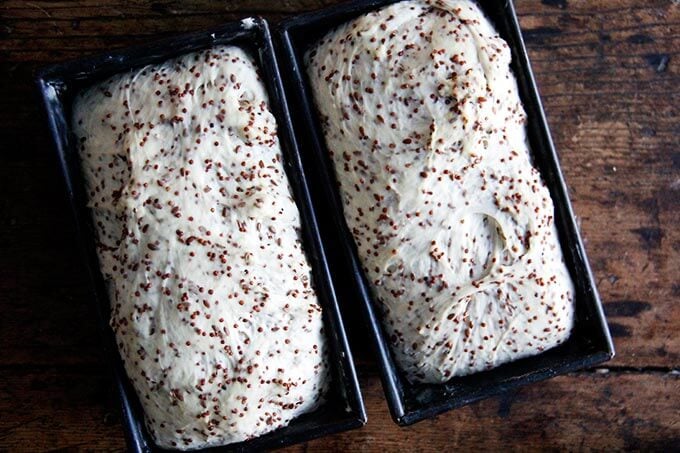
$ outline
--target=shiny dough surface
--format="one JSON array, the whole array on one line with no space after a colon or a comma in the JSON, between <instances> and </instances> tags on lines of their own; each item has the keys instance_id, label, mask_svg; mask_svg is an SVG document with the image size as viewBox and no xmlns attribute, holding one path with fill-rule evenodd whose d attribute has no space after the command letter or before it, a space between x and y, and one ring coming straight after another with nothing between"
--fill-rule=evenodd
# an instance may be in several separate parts
<instances>
[{"instance_id":1,"label":"shiny dough surface","mask_svg":"<svg viewBox=\"0 0 680 453\"><path fill-rule=\"evenodd\" d=\"M306 53L305 60L310 84L338 181L345 217L379 307L397 361L411 381L434 383L492 368L515 359L540 353L567 340L573 324L573 284L565 266L554 223L554 208L549 192L532 162L526 135L526 116L519 98L517 84L510 68L511 51L473 1L444 1L404 1L364 15L332 31Z\"/></svg>"},{"instance_id":2,"label":"shiny dough surface","mask_svg":"<svg viewBox=\"0 0 680 453\"><path fill-rule=\"evenodd\" d=\"M73 119L97 235L100 266L110 291L112 325L127 372L143 405L149 430L159 447L191 449L243 441L286 425L295 417L316 408L327 385L328 369L321 311L311 280L310 267L301 245L299 214L284 170L275 119L269 109L267 94L252 58L237 47L217 47L113 77L81 94L75 101Z\"/></svg>"}]
</instances>

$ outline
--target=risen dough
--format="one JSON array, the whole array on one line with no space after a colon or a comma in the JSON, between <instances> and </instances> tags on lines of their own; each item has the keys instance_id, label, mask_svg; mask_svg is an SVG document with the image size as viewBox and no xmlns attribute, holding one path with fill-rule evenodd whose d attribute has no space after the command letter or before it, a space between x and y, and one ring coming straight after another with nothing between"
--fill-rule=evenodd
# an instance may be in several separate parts
<instances>
[{"instance_id":1,"label":"risen dough","mask_svg":"<svg viewBox=\"0 0 680 453\"><path fill-rule=\"evenodd\" d=\"M571 332L573 313L573 285L564 263L554 224L552 199L537 170L532 165L525 133L526 118L510 68L511 52L475 3L452 1L404 1L352 20L327 35L305 55L309 79L339 183L346 221L353 235L365 271L384 315L383 320L396 358L411 381L442 382L454 376L470 374L546 350L563 342Z\"/></svg>"},{"instance_id":2,"label":"risen dough","mask_svg":"<svg viewBox=\"0 0 680 453\"><path fill-rule=\"evenodd\" d=\"M74 124L96 228L101 269L108 283L111 305L111 321L126 369L145 409L147 426L160 447L187 449L232 443L253 437L288 424L293 417L317 407L328 377L321 311L311 282L310 267L301 247L299 213L293 200L282 162L275 119L268 107L267 96L252 59L237 47L219 47L111 78L79 95L74 104Z\"/></svg>"}]
</instances>

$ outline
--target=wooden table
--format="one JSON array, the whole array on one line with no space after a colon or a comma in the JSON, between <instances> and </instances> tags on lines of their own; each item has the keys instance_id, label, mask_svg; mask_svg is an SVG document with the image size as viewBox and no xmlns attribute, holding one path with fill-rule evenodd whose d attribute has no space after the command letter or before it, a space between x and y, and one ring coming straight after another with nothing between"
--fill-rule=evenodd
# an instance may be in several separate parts
<instances>
[{"instance_id":1,"label":"wooden table","mask_svg":"<svg viewBox=\"0 0 680 453\"><path fill-rule=\"evenodd\" d=\"M680 148L680 3L669 0L517 0L517 7L562 164L615 340L619 355L603 368L585 370L540 383L402 429L391 423L372 358L363 344L354 344L369 415L367 427L296 446L290 450L412 450L440 451L448 447L464 449L600 449L671 450L680 448L680 271ZM291 14L336 3L332 0L234 1L111 0L32 1L5 0L0 3L0 208L0 450L124 449L124 441L112 387L102 361L85 271L74 250L74 229L32 81L34 70L43 65L188 30L197 30L250 14L261 14L274 21Z\"/></svg>"}]
</instances>

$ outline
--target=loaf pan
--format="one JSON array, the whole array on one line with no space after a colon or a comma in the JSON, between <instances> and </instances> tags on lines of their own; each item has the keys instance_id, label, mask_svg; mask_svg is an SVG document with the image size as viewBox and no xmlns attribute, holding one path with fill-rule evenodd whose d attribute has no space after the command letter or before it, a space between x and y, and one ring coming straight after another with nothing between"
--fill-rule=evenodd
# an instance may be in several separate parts
<instances>
[{"instance_id":1,"label":"loaf pan","mask_svg":"<svg viewBox=\"0 0 680 453\"><path fill-rule=\"evenodd\" d=\"M94 289L93 301L96 305L106 356L112 365L113 376L122 406L123 422L129 451L148 452L158 450L144 425L142 408L126 375L117 350L113 333L108 325L109 303L104 281L98 266L91 213L86 207L86 197L79 159L70 126L71 108L74 95L84 88L116 74L149 64L157 64L180 55L218 45L231 44L245 49L257 61L269 95L270 106L277 120L285 167L301 217L304 247L313 270L313 278L323 312L326 336L329 343L332 383L325 403L317 410L294 419L288 426L254 439L222 447L209 448L208 451L255 450L279 447L362 426L367 420L354 367L323 248L295 138L291 131L290 119L267 22L259 18L250 18L243 21L230 23L210 31L182 35L147 45L116 51L103 55L48 67L38 73L37 82L46 109L49 129L53 138L76 224L79 241Z\"/></svg>"},{"instance_id":2,"label":"loaf pan","mask_svg":"<svg viewBox=\"0 0 680 453\"><path fill-rule=\"evenodd\" d=\"M512 54L512 69L518 81L521 97L528 116L528 135L534 161L550 191L555 207L555 220L565 260L575 285L575 324L570 339L563 344L539 355L515 361L490 370L463 377L456 377L443 384L411 384L397 367L379 317L379 311L362 268L352 236L345 222L333 167L328 154L310 90L303 59L306 50L331 30L358 16L396 2L380 0L361 0L298 16L283 22L275 32L292 108L295 129L300 143L306 153L303 157L306 166L315 170L314 202L323 227L322 232L337 281L352 282L343 294L345 305L359 305L375 352L388 405L393 419L398 425L408 425L458 407L534 382L604 362L614 356L614 348L574 216L528 58L512 1L505 0L481 1L480 6L510 47Z\"/></svg>"}]
</instances>

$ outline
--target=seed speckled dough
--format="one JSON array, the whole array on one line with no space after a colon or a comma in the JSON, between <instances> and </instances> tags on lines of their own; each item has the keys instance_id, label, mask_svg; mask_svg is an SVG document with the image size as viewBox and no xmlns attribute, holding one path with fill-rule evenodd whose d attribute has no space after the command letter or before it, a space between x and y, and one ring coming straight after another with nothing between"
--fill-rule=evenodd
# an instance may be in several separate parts
<instances>
[{"instance_id":1,"label":"seed speckled dough","mask_svg":"<svg viewBox=\"0 0 680 453\"><path fill-rule=\"evenodd\" d=\"M306 67L328 147L336 172L347 223L352 233L365 271L383 313L383 319L396 359L411 381L436 383L490 368L555 347L567 339L573 324L573 284L564 263L553 220L554 210L550 194L536 169L532 165L525 130L526 118L510 68L511 52L475 3L469 0L403 1L357 18L332 31L306 54Z\"/></svg>"},{"instance_id":2,"label":"seed speckled dough","mask_svg":"<svg viewBox=\"0 0 680 453\"><path fill-rule=\"evenodd\" d=\"M237 47L218 47L114 77L82 93L74 103L74 124L95 225L101 270L110 290L111 322L125 367L144 408L147 426L159 447L189 449L226 444L252 438L288 424L296 416L314 409L320 402L328 381L328 366L320 306L312 286L310 266L301 247L299 212L292 198L282 161L275 119L269 109L266 92L253 60Z\"/></svg>"}]
</instances>

